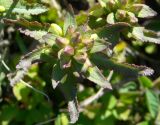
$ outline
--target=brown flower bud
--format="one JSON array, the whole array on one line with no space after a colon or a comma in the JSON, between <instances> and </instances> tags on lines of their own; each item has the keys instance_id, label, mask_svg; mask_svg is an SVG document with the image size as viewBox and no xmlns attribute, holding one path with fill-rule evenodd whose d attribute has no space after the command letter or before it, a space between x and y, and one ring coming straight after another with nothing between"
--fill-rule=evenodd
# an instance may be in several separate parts
<instances>
[{"instance_id":1,"label":"brown flower bud","mask_svg":"<svg viewBox=\"0 0 160 125\"><path fill-rule=\"evenodd\" d=\"M65 38L59 37L57 37L55 41L56 43L59 47L63 47L69 44L69 40Z\"/></svg>"},{"instance_id":2,"label":"brown flower bud","mask_svg":"<svg viewBox=\"0 0 160 125\"><path fill-rule=\"evenodd\" d=\"M67 45L64 49L64 53L70 56L74 55L74 48L71 46Z\"/></svg>"},{"instance_id":3,"label":"brown flower bud","mask_svg":"<svg viewBox=\"0 0 160 125\"><path fill-rule=\"evenodd\" d=\"M126 14L127 14L125 10L117 10L116 14L115 15L116 19L118 20L122 20L126 18Z\"/></svg>"},{"instance_id":4,"label":"brown flower bud","mask_svg":"<svg viewBox=\"0 0 160 125\"><path fill-rule=\"evenodd\" d=\"M73 38L72 36L71 41L73 43L79 43L81 40L81 36L79 32L75 32L77 33L73 34Z\"/></svg>"},{"instance_id":5,"label":"brown flower bud","mask_svg":"<svg viewBox=\"0 0 160 125\"><path fill-rule=\"evenodd\" d=\"M69 26L67 30L67 34L71 34L72 35L75 31L74 27L73 26Z\"/></svg>"},{"instance_id":6,"label":"brown flower bud","mask_svg":"<svg viewBox=\"0 0 160 125\"><path fill-rule=\"evenodd\" d=\"M74 59L79 63L83 63L81 64L85 63L87 58L87 54L85 53L80 53L82 54L78 54L74 56Z\"/></svg>"}]
</instances>

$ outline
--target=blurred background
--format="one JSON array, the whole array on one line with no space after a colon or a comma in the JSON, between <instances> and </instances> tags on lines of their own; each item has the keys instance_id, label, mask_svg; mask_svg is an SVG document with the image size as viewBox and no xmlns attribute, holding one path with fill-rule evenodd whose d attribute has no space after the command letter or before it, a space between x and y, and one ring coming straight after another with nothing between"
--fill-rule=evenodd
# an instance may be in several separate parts
<instances>
[{"instance_id":1,"label":"blurred background","mask_svg":"<svg viewBox=\"0 0 160 125\"><path fill-rule=\"evenodd\" d=\"M66 111L67 106L64 100L62 93L57 89L53 90L50 79L51 69L50 65L41 63L33 65L29 70L29 72L24 79L37 89L42 91L48 95L51 101L47 100L45 96L34 91L23 84L18 84L13 87L10 86L7 75L10 71L15 71L15 68L21 56L34 49L38 43L37 41L18 32L13 26L5 25L0 21L0 125L69 125L68 115ZM160 90L160 45L149 43L144 43L137 41L120 41L116 47L117 57L121 62L127 61L127 62L141 65L145 65L154 69L155 73L150 77L143 76L133 80L132 80L114 72L111 82L113 85L113 91L106 92L102 97L85 107L81 113L78 121L75 125L86 125L90 124L95 125L160 125L160 104L159 100ZM63 14L66 7L64 0L22 0L22 4L29 7L39 3L48 6L49 10L44 13L37 15L30 15L28 14L20 15L13 14L9 16L14 19L22 17L30 21L38 21L44 23L56 23L62 26ZM79 25L83 23L87 16L85 12L97 2L96 0L67 0L73 7L76 14L76 19ZM160 0L145 0L144 2L158 13L156 17L149 19L141 19L139 23L152 30L160 32ZM99 90L99 87L86 80L78 86L78 100L80 102L93 95ZM125 51L129 45L131 49L131 53ZM0 5L6 1L4 0L0 0ZM3 18L0 12L0 20ZM10 0L10 4L14 1ZM10 6L7 2L6 5ZM108 73L106 70L106 76Z\"/></svg>"}]
</instances>

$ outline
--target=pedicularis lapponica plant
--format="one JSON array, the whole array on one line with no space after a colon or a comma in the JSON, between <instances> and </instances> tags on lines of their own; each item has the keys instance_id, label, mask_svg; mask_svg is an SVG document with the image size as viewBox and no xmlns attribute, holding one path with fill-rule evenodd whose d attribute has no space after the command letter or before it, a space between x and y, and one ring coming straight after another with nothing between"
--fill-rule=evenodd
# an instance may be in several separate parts
<instances>
[{"instance_id":1,"label":"pedicularis lapponica plant","mask_svg":"<svg viewBox=\"0 0 160 125\"><path fill-rule=\"evenodd\" d=\"M35 39L39 42L39 47L27 54L22 57L19 63L16 68L17 69L15 73L9 76L11 85L14 85L23 79L31 65L38 62L43 62L48 63L52 65L52 74L50 74L53 88L59 88L63 93L68 104L68 109L70 117L70 122L75 123L78 119L79 113L79 109L76 95L77 91L77 85L85 79L87 79L103 88L112 89L112 86L103 74L103 71L108 70L113 70L129 77L136 77L140 75L149 75L153 74L153 69L143 66L139 66L132 64L123 63L119 63L113 56L114 51L113 50L114 46L121 40L126 39L135 39L142 42L150 42L160 44L160 35L153 31L148 30L139 24L139 18L149 18L155 16L156 12L151 9L151 8L144 4L142 0L99 0L98 3L89 10L88 18L87 22L84 22L84 25L77 25L76 19L72 9L69 5L64 22L63 27L60 26L54 23L50 24L44 24L37 22L30 22L22 18L15 20L7 18L3 19L4 23L13 25L22 33ZM40 5L34 7L28 6L30 7L27 11L27 7L23 6L23 3L19 3L12 11L13 13L28 14L32 15L41 13L47 11L43 6L38 12L38 8ZM5 15L5 11L9 8L1 2L0 11L0 15Z\"/></svg>"}]
</instances>

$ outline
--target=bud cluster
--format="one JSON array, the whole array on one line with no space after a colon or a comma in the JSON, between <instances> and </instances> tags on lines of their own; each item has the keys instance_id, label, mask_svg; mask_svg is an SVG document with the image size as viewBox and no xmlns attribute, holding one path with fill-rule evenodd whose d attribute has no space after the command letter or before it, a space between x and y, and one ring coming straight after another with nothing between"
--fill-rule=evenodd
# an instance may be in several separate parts
<instances>
[{"instance_id":1,"label":"bud cluster","mask_svg":"<svg viewBox=\"0 0 160 125\"><path fill-rule=\"evenodd\" d=\"M71 67L72 61L73 60L77 61L79 63L85 63L88 59L89 52L91 49L93 45L94 41L93 39L87 36L83 35L81 35L81 33L77 31L72 27L69 27L65 36L63 37L60 36L55 39L55 42L57 46L59 49L58 54L58 58L60 61L60 65L62 69L65 69Z\"/></svg>"},{"instance_id":2,"label":"bud cluster","mask_svg":"<svg viewBox=\"0 0 160 125\"><path fill-rule=\"evenodd\" d=\"M137 12L141 10L143 4L141 4L141 2L136 3L137 5L141 5L139 6L141 7L137 6L135 8L134 4L135 6L135 2L133 2L126 0L107 0L105 3L105 7L103 2L103 4L102 5L100 1L100 4L102 8L98 8L98 9L91 10L90 15L95 17L95 14L98 21L99 18L103 18L104 21L107 20L106 23L113 24L113 22L124 22L134 25L132 24L137 24L138 22ZM107 18L111 18L115 21L112 21L109 19ZM111 12L113 16L112 17L110 16Z\"/></svg>"}]
</instances>

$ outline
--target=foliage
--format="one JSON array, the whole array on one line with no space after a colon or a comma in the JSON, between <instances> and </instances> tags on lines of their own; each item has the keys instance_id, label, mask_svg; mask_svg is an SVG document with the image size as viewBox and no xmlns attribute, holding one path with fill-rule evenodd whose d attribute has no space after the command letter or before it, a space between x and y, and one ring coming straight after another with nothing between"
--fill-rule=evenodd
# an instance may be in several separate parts
<instances>
[{"instance_id":1,"label":"foliage","mask_svg":"<svg viewBox=\"0 0 160 125\"><path fill-rule=\"evenodd\" d=\"M2 101L2 107L0 113L0 122L2 125L13 124L22 124L30 125L45 121L44 124L54 121L56 125L66 125L70 123L83 124L91 123L97 125L102 125L107 123L111 125L120 124L128 124L147 125L156 123L158 125L159 117L159 99L156 88L152 80L147 77L155 73L152 68L141 65L128 64L133 62L139 55L147 60L154 62L154 61L141 53L140 47L146 46L146 54L150 54L155 53L156 44L160 44L160 34L153 28L149 28L140 22L144 17L147 21L158 14L141 0L98 0L98 3L88 0L89 4L92 5L89 9L89 13L80 11L78 15L74 14L75 8L70 5L66 0L63 5L55 1L53 2L42 0L39 1L35 0L0 0L0 28L2 45L0 44L1 51L0 56L0 85L6 89L8 81L13 88L13 94L15 98L1 94L5 97ZM12 54L14 46L18 46L24 56L16 52L17 55ZM69 121L65 112L61 113L61 111L68 105ZM93 99L94 104L84 102ZM96 102L96 95L98 95L99 100ZM29 46L35 47L30 51ZM26 44L26 41L33 41ZM45 101L46 96L49 102ZM52 102L49 98L55 99ZM54 10L54 16L51 14ZM28 117L24 117L26 113ZM47 95L43 92L46 91ZM7 51L11 49L11 52ZM30 87L32 90L26 87ZM90 83L95 83L95 85ZM91 98L86 97L91 96ZM19 101L14 101L15 99ZM51 118L56 117L56 119Z\"/></svg>"}]
</instances>

